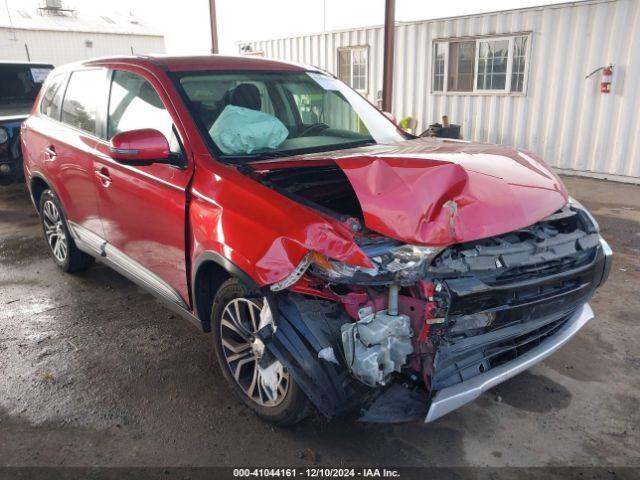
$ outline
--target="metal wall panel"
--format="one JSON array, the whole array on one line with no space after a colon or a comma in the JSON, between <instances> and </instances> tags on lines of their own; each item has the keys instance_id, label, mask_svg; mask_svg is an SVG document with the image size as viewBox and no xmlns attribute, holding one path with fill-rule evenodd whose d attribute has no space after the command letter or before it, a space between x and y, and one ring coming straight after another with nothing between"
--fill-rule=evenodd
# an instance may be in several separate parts
<instances>
[{"instance_id":1,"label":"metal wall panel","mask_svg":"<svg viewBox=\"0 0 640 480\"><path fill-rule=\"evenodd\" d=\"M398 119L410 114L417 119L419 131L447 114L452 122L462 124L463 138L477 141L508 144L534 152L557 168L585 173L627 177L628 181L638 181L640 172L640 0L595 0L443 19L397 24L396 40L393 112ZM527 95L431 94L432 41L441 38L532 32ZM341 46L369 45L369 85L367 96L373 103L382 85L383 30L381 26L251 43L253 51L261 51L268 57L312 64L337 74L336 51ZM585 81L585 76L596 68L607 64L614 64L612 94L599 94L599 74Z\"/></svg>"},{"instance_id":2,"label":"metal wall panel","mask_svg":"<svg viewBox=\"0 0 640 480\"><path fill-rule=\"evenodd\" d=\"M97 57L115 55L131 55L132 51L137 54L148 53L161 53L165 52L164 37L158 36L95 33L8 29L0 28L0 60L27 61L25 43L28 47L31 61L50 63L57 65ZM92 41L92 47L86 47L86 41Z\"/></svg>"}]
</instances>

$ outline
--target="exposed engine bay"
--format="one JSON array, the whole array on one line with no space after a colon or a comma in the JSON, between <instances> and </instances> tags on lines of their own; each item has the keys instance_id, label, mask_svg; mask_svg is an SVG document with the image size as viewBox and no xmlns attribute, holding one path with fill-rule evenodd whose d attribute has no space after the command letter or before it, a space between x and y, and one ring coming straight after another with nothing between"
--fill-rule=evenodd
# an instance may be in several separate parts
<instances>
[{"instance_id":1,"label":"exposed engine bay","mask_svg":"<svg viewBox=\"0 0 640 480\"><path fill-rule=\"evenodd\" d=\"M371 261L372 267L359 267L338 262L317 252L309 252L288 278L269 287L270 307L278 312L277 329L262 332L266 346L286 365L318 409L330 417L358 410L366 421L403 421L421 417L433 420L457 407L454 400L427 415L430 400L435 404L438 392L469 384L475 377L487 379L506 364L526 364L528 351L537 352L544 346L549 346L585 314L583 309L595 290L606 278L610 264L608 247L600 237L595 219L575 200L532 226L488 238L444 247L409 244L377 233L366 228L359 200L342 169L328 165L321 168L294 168L264 172L256 177L264 184L293 199L345 223L354 233L354 241Z\"/></svg>"},{"instance_id":2,"label":"exposed engine bay","mask_svg":"<svg viewBox=\"0 0 640 480\"><path fill-rule=\"evenodd\" d=\"M347 177L338 166L330 166L311 168L294 168L269 171L261 176L260 180L268 186L307 204L312 204L326 213L343 218L350 216L362 219L362 212L356 195Z\"/></svg>"}]
</instances>

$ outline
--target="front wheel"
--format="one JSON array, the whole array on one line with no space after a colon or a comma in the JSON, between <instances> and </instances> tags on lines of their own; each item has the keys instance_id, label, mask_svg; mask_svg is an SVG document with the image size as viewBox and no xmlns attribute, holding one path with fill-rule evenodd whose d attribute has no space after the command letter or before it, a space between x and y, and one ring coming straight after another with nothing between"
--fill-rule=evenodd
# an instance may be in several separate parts
<instances>
[{"instance_id":1,"label":"front wheel","mask_svg":"<svg viewBox=\"0 0 640 480\"><path fill-rule=\"evenodd\" d=\"M216 295L212 308L211 321L215 355L225 378L238 398L266 421L280 425L292 425L304 419L310 413L310 404L306 396L299 388L280 361L271 355L257 335L260 325L260 316L265 300L258 295L254 294L240 281L232 278L223 283Z\"/></svg>"}]
</instances>

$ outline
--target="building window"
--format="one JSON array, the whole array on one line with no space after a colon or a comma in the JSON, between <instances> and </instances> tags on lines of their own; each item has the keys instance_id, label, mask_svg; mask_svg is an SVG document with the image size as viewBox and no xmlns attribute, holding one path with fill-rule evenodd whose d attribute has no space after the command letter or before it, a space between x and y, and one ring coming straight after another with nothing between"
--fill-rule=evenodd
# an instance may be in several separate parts
<instances>
[{"instance_id":1,"label":"building window","mask_svg":"<svg viewBox=\"0 0 640 480\"><path fill-rule=\"evenodd\" d=\"M444 88L445 66L445 53L446 43L434 43L433 82L433 91L441 92Z\"/></svg>"},{"instance_id":2,"label":"building window","mask_svg":"<svg viewBox=\"0 0 640 480\"><path fill-rule=\"evenodd\" d=\"M368 47L356 47L350 48L338 49L338 76L340 80L349 85L354 89L360 92L366 92L368 89Z\"/></svg>"},{"instance_id":3,"label":"building window","mask_svg":"<svg viewBox=\"0 0 640 480\"><path fill-rule=\"evenodd\" d=\"M486 94L497 93L502 94L509 93L520 94L526 91L527 70L530 42L529 35L506 36L434 42L432 74L432 91L446 93L477 93Z\"/></svg>"},{"instance_id":4,"label":"building window","mask_svg":"<svg viewBox=\"0 0 640 480\"><path fill-rule=\"evenodd\" d=\"M505 90L507 70L509 44L509 40L485 40L478 43L479 47L478 58L478 71L476 85L477 90Z\"/></svg>"},{"instance_id":5,"label":"building window","mask_svg":"<svg viewBox=\"0 0 640 480\"><path fill-rule=\"evenodd\" d=\"M527 36L514 37L513 44L513 58L511 78L511 92L524 92L524 82L525 72L526 56L528 40Z\"/></svg>"},{"instance_id":6,"label":"building window","mask_svg":"<svg viewBox=\"0 0 640 480\"><path fill-rule=\"evenodd\" d=\"M449 45L448 79L447 86L449 91L467 92L473 90L474 63L475 55L475 42L456 42Z\"/></svg>"}]
</instances>

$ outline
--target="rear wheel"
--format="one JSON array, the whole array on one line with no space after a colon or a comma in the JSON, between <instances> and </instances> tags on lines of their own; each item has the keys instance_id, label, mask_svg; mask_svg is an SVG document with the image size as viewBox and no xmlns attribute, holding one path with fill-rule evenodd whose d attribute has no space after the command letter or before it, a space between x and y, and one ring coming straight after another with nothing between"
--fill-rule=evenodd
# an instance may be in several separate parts
<instances>
[{"instance_id":1,"label":"rear wheel","mask_svg":"<svg viewBox=\"0 0 640 480\"><path fill-rule=\"evenodd\" d=\"M76 246L71 236L59 201L55 195L51 190L45 190L42 194L40 200L40 214L44 235L51 254L55 262L63 271L71 273L85 270L91 266L94 261L93 257L79 250Z\"/></svg>"},{"instance_id":2,"label":"rear wheel","mask_svg":"<svg viewBox=\"0 0 640 480\"><path fill-rule=\"evenodd\" d=\"M249 291L247 287L236 279L229 279L221 286L213 303L211 320L215 354L223 374L237 397L264 419L270 422L281 425L291 425L304 419L310 413L310 405L308 400L284 367L266 348L256 334L260 327L260 316L264 303L264 298Z\"/></svg>"}]
</instances>

